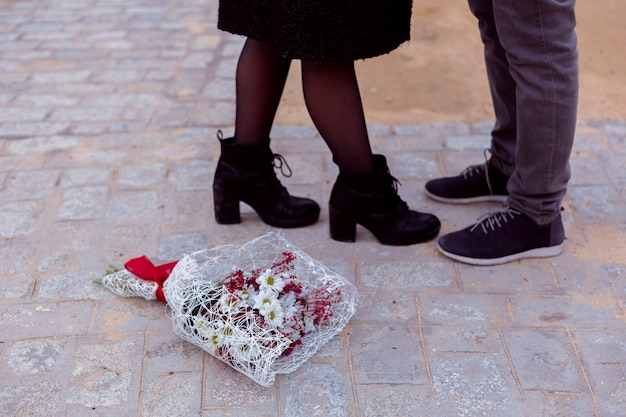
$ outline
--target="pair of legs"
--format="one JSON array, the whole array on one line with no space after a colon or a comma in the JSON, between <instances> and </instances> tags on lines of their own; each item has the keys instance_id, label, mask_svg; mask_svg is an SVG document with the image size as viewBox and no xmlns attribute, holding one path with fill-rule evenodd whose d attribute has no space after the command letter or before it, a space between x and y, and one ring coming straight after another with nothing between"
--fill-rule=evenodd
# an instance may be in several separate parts
<instances>
[{"instance_id":1,"label":"pair of legs","mask_svg":"<svg viewBox=\"0 0 626 417\"><path fill-rule=\"evenodd\" d=\"M370 145L353 61L324 61L302 60L302 78L305 101L312 120L331 151L340 172L331 192L329 203L329 218L330 234L333 239L352 243L356 238L356 225L360 224L369 230L381 243L391 245L408 245L422 242L437 236L441 224L435 216L410 210L397 193L397 181L390 173L384 155L373 155ZM320 212L319 204L310 199L291 196L276 178L272 166L274 158L282 156L271 153L269 135L289 71L290 60L284 58L272 44L248 39L238 62L235 133L234 137L225 139L218 135L222 151L214 177L214 205L217 223L231 224L240 222L239 202L245 202L255 210L265 223L278 227L304 227L316 221Z\"/></svg>"},{"instance_id":2,"label":"pair of legs","mask_svg":"<svg viewBox=\"0 0 626 417\"><path fill-rule=\"evenodd\" d=\"M578 68L574 0L543 0L521 1L499 0L468 0L471 11L478 19L481 38L483 42L487 72L496 119L491 142L491 157L486 165L471 167L458 176L429 181L426 185L427 194L440 201L452 203L466 203L478 201L499 201L506 197L505 207L480 219L478 223L465 229L442 236L437 243L439 250L451 258L472 264L489 265L507 262L527 257L547 257L561 253L564 236L560 210L570 175L569 160L574 138L578 95Z\"/></svg>"},{"instance_id":3,"label":"pair of legs","mask_svg":"<svg viewBox=\"0 0 626 417\"><path fill-rule=\"evenodd\" d=\"M366 126L360 94L353 61L332 62L303 60L301 64L303 89L306 105L314 124L332 152L334 160L342 170L354 173L371 171L373 167L373 157ZM272 44L248 39L245 44L239 59L236 78L236 112L234 141L240 145L248 146L263 143L268 138L283 91L289 70L291 61L283 57Z\"/></svg>"}]
</instances>

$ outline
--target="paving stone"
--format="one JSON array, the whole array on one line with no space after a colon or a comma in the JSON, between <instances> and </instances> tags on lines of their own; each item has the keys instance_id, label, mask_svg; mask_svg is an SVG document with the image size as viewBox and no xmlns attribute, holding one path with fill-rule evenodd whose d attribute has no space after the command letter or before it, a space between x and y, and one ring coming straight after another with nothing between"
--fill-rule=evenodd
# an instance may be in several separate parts
<instances>
[{"instance_id":1,"label":"paving stone","mask_svg":"<svg viewBox=\"0 0 626 417\"><path fill-rule=\"evenodd\" d=\"M105 299L105 294L92 282L97 279L102 278L104 272L98 271L91 271L87 272L82 272L58 275L40 279L38 282L37 294L37 298L43 300L71 301L90 300L100 300Z\"/></svg>"},{"instance_id":2,"label":"paving stone","mask_svg":"<svg viewBox=\"0 0 626 417\"><path fill-rule=\"evenodd\" d=\"M3 328L3 338L5 342L38 337L48 338L53 337L73 336L80 334L85 334L88 327L93 303L85 301L79 301L70 303L59 303L51 302L6 306L0 306L0 324Z\"/></svg>"},{"instance_id":3,"label":"paving stone","mask_svg":"<svg viewBox=\"0 0 626 417\"><path fill-rule=\"evenodd\" d=\"M422 331L427 352L430 356L434 352L453 352L476 353L501 353L503 348L503 344L497 329L492 328L489 324L469 324L455 327L451 326L436 326L423 328Z\"/></svg>"},{"instance_id":4,"label":"paving stone","mask_svg":"<svg viewBox=\"0 0 626 417\"><path fill-rule=\"evenodd\" d=\"M391 384L428 384L428 378L420 346L419 333L415 328L394 324L377 327L356 327L351 330L350 341L354 376L356 384L382 383Z\"/></svg>"},{"instance_id":5,"label":"paving stone","mask_svg":"<svg viewBox=\"0 0 626 417\"><path fill-rule=\"evenodd\" d=\"M210 101L203 101L199 102L197 109L190 122L193 125L197 125L204 126L204 125L221 127L222 126L229 126L233 124L234 120L235 108L233 102L217 102L212 100Z\"/></svg>"},{"instance_id":6,"label":"paving stone","mask_svg":"<svg viewBox=\"0 0 626 417\"><path fill-rule=\"evenodd\" d=\"M431 387L424 385L406 385L384 384L378 384L374 385L361 385L357 386L357 393L359 398L360 412L360 416L377 417L422 417L438 415L447 416L455 416L455 409L447 402L441 402L434 399Z\"/></svg>"},{"instance_id":7,"label":"paving stone","mask_svg":"<svg viewBox=\"0 0 626 417\"><path fill-rule=\"evenodd\" d=\"M70 124L64 121L55 122L43 121L37 122L20 123L14 122L0 124L0 138L15 138L39 136L50 136L60 134L69 128Z\"/></svg>"},{"instance_id":8,"label":"paving stone","mask_svg":"<svg viewBox=\"0 0 626 417\"><path fill-rule=\"evenodd\" d=\"M388 157L388 164L394 176L403 180L407 178L414 178L429 179L439 176L439 169L436 158L430 153L421 152L417 153L413 152L405 152L393 155Z\"/></svg>"},{"instance_id":9,"label":"paving stone","mask_svg":"<svg viewBox=\"0 0 626 417\"><path fill-rule=\"evenodd\" d=\"M34 83L74 83L86 80L91 74L91 72L87 70L75 70L73 71L62 71L40 72L34 74L32 78Z\"/></svg>"},{"instance_id":10,"label":"paving stone","mask_svg":"<svg viewBox=\"0 0 626 417\"><path fill-rule=\"evenodd\" d=\"M561 392L587 392L587 388L574 351L566 332L562 331L536 330L529 329L524 331L504 330L503 333L514 368L523 390L541 390Z\"/></svg>"},{"instance_id":11,"label":"paving stone","mask_svg":"<svg viewBox=\"0 0 626 417\"><path fill-rule=\"evenodd\" d=\"M361 282L367 286L384 288L388 289L407 288L421 289L431 287L436 287L443 288L455 286L453 265L448 263L432 259L434 260L422 260L418 262L397 262L399 261L378 262L372 263L365 261L361 263Z\"/></svg>"},{"instance_id":12,"label":"paving stone","mask_svg":"<svg viewBox=\"0 0 626 417\"><path fill-rule=\"evenodd\" d=\"M174 335L173 331L160 330L148 332L144 356L143 375L143 396L141 404L141 416L175 416L200 415L202 406L203 351L198 348Z\"/></svg>"},{"instance_id":13,"label":"paving stone","mask_svg":"<svg viewBox=\"0 0 626 417\"><path fill-rule=\"evenodd\" d=\"M0 205L0 237L11 238L28 237L33 233L44 212L44 207L41 201L17 201Z\"/></svg>"},{"instance_id":14,"label":"paving stone","mask_svg":"<svg viewBox=\"0 0 626 417\"><path fill-rule=\"evenodd\" d=\"M31 274L18 272L4 272L0 277L0 298L5 300L12 299L17 299L21 298L26 299L31 294L37 278Z\"/></svg>"},{"instance_id":15,"label":"paving stone","mask_svg":"<svg viewBox=\"0 0 626 417\"><path fill-rule=\"evenodd\" d=\"M50 196L55 190L59 175L59 171L55 170L48 170L44 171L17 172L10 174L5 182L6 185L2 195L8 200L40 199Z\"/></svg>"},{"instance_id":16,"label":"paving stone","mask_svg":"<svg viewBox=\"0 0 626 417\"><path fill-rule=\"evenodd\" d=\"M281 410L283 415L291 417L318 416L326 416L341 417L355 415L355 405L352 391L348 388L351 382L347 378L344 370L335 366L309 365L305 364L295 372L281 379Z\"/></svg>"},{"instance_id":17,"label":"paving stone","mask_svg":"<svg viewBox=\"0 0 626 417\"><path fill-rule=\"evenodd\" d=\"M2 271L0 272L0 276L3 280L8 279L14 274L19 273L31 272L34 253L36 248L32 243L25 240L13 239L0 239L0 265L3 265Z\"/></svg>"},{"instance_id":18,"label":"paving stone","mask_svg":"<svg viewBox=\"0 0 626 417\"><path fill-rule=\"evenodd\" d=\"M0 172L5 171L7 172L19 170L42 169L45 161L45 156L41 154L27 155L13 156L15 155L6 156L0 155ZM5 174L0 174L0 180L2 183L7 176L6 172Z\"/></svg>"},{"instance_id":19,"label":"paving stone","mask_svg":"<svg viewBox=\"0 0 626 417\"><path fill-rule=\"evenodd\" d=\"M573 145L573 152L576 153L578 152L591 153L607 151L609 148L609 142L606 136L596 130L581 132L578 128Z\"/></svg>"},{"instance_id":20,"label":"paving stone","mask_svg":"<svg viewBox=\"0 0 626 417\"><path fill-rule=\"evenodd\" d=\"M50 116L51 120L88 121L92 122L95 121L101 121L116 120L122 112L122 107L115 108L107 107L94 107L90 108L84 107L79 107L77 108L61 108L54 110Z\"/></svg>"},{"instance_id":21,"label":"paving stone","mask_svg":"<svg viewBox=\"0 0 626 417\"><path fill-rule=\"evenodd\" d=\"M608 185L600 185L596 186L588 185L583 186L573 186L569 188L568 195L572 202L574 210L588 223L615 222L619 222L622 217L621 210L623 207L623 201L614 188Z\"/></svg>"},{"instance_id":22,"label":"paving stone","mask_svg":"<svg viewBox=\"0 0 626 417\"><path fill-rule=\"evenodd\" d=\"M103 184L104 184L111 180L113 176L113 172L104 168L71 168L63 171L60 180L60 186L66 188Z\"/></svg>"},{"instance_id":23,"label":"paving stone","mask_svg":"<svg viewBox=\"0 0 626 417\"><path fill-rule=\"evenodd\" d=\"M179 373L169 372L168 374L162 375L155 375L147 374L146 384L144 388L144 400L141 405L141 416L148 417L160 417L183 416L200 415L202 407L202 373L188 374L190 373Z\"/></svg>"},{"instance_id":24,"label":"paving stone","mask_svg":"<svg viewBox=\"0 0 626 417\"><path fill-rule=\"evenodd\" d=\"M14 107L5 108L0 106L0 122L13 122L36 121L44 120L48 113L48 109L33 109Z\"/></svg>"},{"instance_id":25,"label":"paving stone","mask_svg":"<svg viewBox=\"0 0 626 417\"><path fill-rule=\"evenodd\" d=\"M532 327L545 327L549 328L558 327L596 328L603 327L603 323L612 322L616 312L615 306L603 304L593 305L586 300L572 297L543 297L521 296L510 299L511 305L511 313L515 318L517 324Z\"/></svg>"},{"instance_id":26,"label":"paving stone","mask_svg":"<svg viewBox=\"0 0 626 417\"><path fill-rule=\"evenodd\" d=\"M67 400L69 404L75 404L87 408L95 408L123 405L128 414L137 409L137 400L141 378L141 363L134 359L141 356L144 337L141 333L134 338L126 337L116 340L116 337L82 339L78 345L74 357L74 363L69 395Z\"/></svg>"},{"instance_id":27,"label":"paving stone","mask_svg":"<svg viewBox=\"0 0 626 417\"><path fill-rule=\"evenodd\" d=\"M128 260L142 255L146 255L150 257L157 253L157 246L159 230L152 224L143 224L141 225L131 225L113 226L107 227L106 233L102 236L100 241L103 257L110 263L117 263L121 266Z\"/></svg>"},{"instance_id":28,"label":"paving stone","mask_svg":"<svg viewBox=\"0 0 626 417\"><path fill-rule=\"evenodd\" d=\"M416 124L407 124L395 125L394 132L400 135L423 136L451 136L466 135L470 133L470 126L464 123L447 123L444 122L440 123Z\"/></svg>"},{"instance_id":29,"label":"paving stone","mask_svg":"<svg viewBox=\"0 0 626 417\"><path fill-rule=\"evenodd\" d=\"M196 143L209 144L213 141L215 141L216 130L211 128L195 127L186 128L178 129L167 134L167 140L176 143ZM216 148L218 146L216 142Z\"/></svg>"},{"instance_id":30,"label":"paving stone","mask_svg":"<svg viewBox=\"0 0 626 417\"><path fill-rule=\"evenodd\" d=\"M602 158L607 162L603 165L609 177L614 178L620 178L622 179L626 178L626 169L624 166L626 163L626 153L608 153Z\"/></svg>"},{"instance_id":31,"label":"paving stone","mask_svg":"<svg viewBox=\"0 0 626 417\"><path fill-rule=\"evenodd\" d=\"M590 394L572 393L562 393L537 391L525 392L526 400L524 407L525 416L532 417L560 417L564 416L571 417L584 416L599 417L600 415Z\"/></svg>"},{"instance_id":32,"label":"paving stone","mask_svg":"<svg viewBox=\"0 0 626 417\"><path fill-rule=\"evenodd\" d=\"M403 323L406 325L414 325L418 323L417 307L415 298L417 293L405 290L400 292L395 289L388 290L383 288L371 287L359 288L359 301L355 315L352 320L352 323L359 324Z\"/></svg>"},{"instance_id":33,"label":"paving stone","mask_svg":"<svg viewBox=\"0 0 626 417\"><path fill-rule=\"evenodd\" d=\"M163 237L159 249L159 259L170 260L178 259L182 256L203 249L207 248L208 236L201 233L186 233L184 234L173 234Z\"/></svg>"},{"instance_id":34,"label":"paving stone","mask_svg":"<svg viewBox=\"0 0 626 417\"><path fill-rule=\"evenodd\" d=\"M220 79L216 79L208 83L203 91L203 95L209 99L219 99L226 100L230 99L234 96L235 88L235 81L231 79L225 80Z\"/></svg>"},{"instance_id":35,"label":"paving stone","mask_svg":"<svg viewBox=\"0 0 626 417\"><path fill-rule=\"evenodd\" d=\"M611 136L610 135L608 139L612 149L616 152L622 153L626 153L626 134L622 134L624 135Z\"/></svg>"},{"instance_id":36,"label":"paving stone","mask_svg":"<svg viewBox=\"0 0 626 417\"><path fill-rule=\"evenodd\" d=\"M622 331L617 332L604 330L594 330L592 331L574 331L574 337L579 350L580 356L593 389L601 408L603 416L617 417L626 414L626 383L623 378L626 370L626 332Z\"/></svg>"},{"instance_id":37,"label":"paving stone","mask_svg":"<svg viewBox=\"0 0 626 417\"><path fill-rule=\"evenodd\" d=\"M23 381L18 385L8 387L0 386L0 399L3 405L2 411L7 415L18 416L62 416L65 407L64 400L64 391L62 382L53 378L46 381Z\"/></svg>"},{"instance_id":38,"label":"paving stone","mask_svg":"<svg viewBox=\"0 0 626 417\"><path fill-rule=\"evenodd\" d=\"M154 219L160 217L161 208L159 206L158 193L153 191L122 191L113 195L108 204L106 216L109 221L116 224L131 224L152 223Z\"/></svg>"},{"instance_id":39,"label":"paving stone","mask_svg":"<svg viewBox=\"0 0 626 417\"><path fill-rule=\"evenodd\" d=\"M182 64L183 68L187 69L194 68L205 68L209 67L214 59L214 54L208 50L203 52L198 52L189 54Z\"/></svg>"},{"instance_id":40,"label":"paving stone","mask_svg":"<svg viewBox=\"0 0 626 417\"><path fill-rule=\"evenodd\" d=\"M593 154L590 155L586 154L582 155L578 154L573 154L570 161L572 175L569 184L572 185L579 185L610 184L610 176L606 174L604 170L597 168L602 165L602 164L597 155Z\"/></svg>"},{"instance_id":41,"label":"paving stone","mask_svg":"<svg viewBox=\"0 0 626 417\"><path fill-rule=\"evenodd\" d=\"M597 126L600 131L608 135L615 136L626 136L626 122L622 121L607 121L605 122L590 122L589 124L593 126Z\"/></svg>"},{"instance_id":42,"label":"paving stone","mask_svg":"<svg viewBox=\"0 0 626 417\"><path fill-rule=\"evenodd\" d=\"M469 148L480 149L484 149L489 148L490 144L490 138L483 135L470 135L466 136L452 136L446 137L445 142L448 148L458 150L465 150Z\"/></svg>"},{"instance_id":43,"label":"paving stone","mask_svg":"<svg viewBox=\"0 0 626 417\"><path fill-rule=\"evenodd\" d=\"M94 219L102 217L106 210L107 190L107 186L85 186L69 189L65 192L63 198L63 202L59 210L59 218L63 220L75 220Z\"/></svg>"},{"instance_id":44,"label":"paving stone","mask_svg":"<svg viewBox=\"0 0 626 417\"><path fill-rule=\"evenodd\" d=\"M153 132L119 132L115 133L111 133L92 135L89 141L89 145L96 149L105 149L118 150L125 147L153 147L160 143L162 139L160 134ZM132 166L139 165L135 162L127 165ZM142 165L147 164L142 161Z\"/></svg>"},{"instance_id":45,"label":"paving stone","mask_svg":"<svg viewBox=\"0 0 626 417\"><path fill-rule=\"evenodd\" d=\"M164 215L163 230L169 233L173 233L192 232L198 230L198 225L207 225L213 222L214 214L212 193L207 192L189 191L171 191L164 204Z\"/></svg>"},{"instance_id":46,"label":"paving stone","mask_svg":"<svg viewBox=\"0 0 626 417\"><path fill-rule=\"evenodd\" d=\"M88 280L83 284L94 287L94 291L98 292L107 300L98 302L89 333L97 335L104 334L132 332L142 332L148 329L164 330L172 331L172 324L167 315L165 304L155 300L150 301L137 297L121 298L114 294L107 289Z\"/></svg>"},{"instance_id":47,"label":"paving stone","mask_svg":"<svg viewBox=\"0 0 626 417\"><path fill-rule=\"evenodd\" d=\"M68 377L73 359L73 354L76 347L76 338L44 338L40 339L21 340L9 344L2 359L3 369L8 371L4 378L16 378L21 377L36 376L40 378L49 378L55 375L59 379Z\"/></svg>"},{"instance_id":48,"label":"paving stone","mask_svg":"<svg viewBox=\"0 0 626 417\"><path fill-rule=\"evenodd\" d=\"M124 160L128 155L126 150L107 150L103 151L81 151L66 153L54 153L50 154L47 161L47 165L51 168L66 167L91 167L100 165L109 166L117 164Z\"/></svg>"},{"instance_id":49,"label":"paving stone","mask_svg":"<svg viewBox=\"0 0 626 417\"><path fill-rule=\"evenodd\" d=\"M466 265L459 265L459 274L464 290L469 293L482 293L517 294L521 293L548 294L560 294L561 292L555 279L551 268L546 268L546 261L532 260L525 260L523 264L512 263L493 267L477 268Z\"/></svg>"},{"instance_id":50,"label":"paving stone","mask_svg":"<svg viewBox=\"0 0 626 417\"><path fill-rule=\"evenodd\" d=\"M245 407L254 406L262 409L265 407L274 405L277 399L277 394L274 387L263 387L241 373L231 367L207 354L205 362L205 368L212 377L207 381L204 396L204 405L206 408L211 407Z\"/></svg>"},{"instance_id":51,"label":"paving stone","mask_svg":"<svg viewBox=\"0 0 626 417\"><path fill-rule=\"evenodd\" d=\"M511 388L503 376L493 355L477 354L470 355L439 355L432 360L431 368L433 375L433 383L438 401L451 403L458 416L499 415L508 414L513 404Z\"/></svg>"},{"instance_id":52,"label":"paving stone","mask_svg":"<svg viewBox=\"0 0 626 417\"><path fill-rule=\"evenodd\" d=\"M49 224L42 232L47 237L38 247L38 254L37 271L50 273L61 272L66 273L71 270L76 270L76 265L80 264L86 260L85 255L93 245L100 245L101 237L101 228L89 222L68 222L62 221Z\"/></svg>"},{"instance_id":53,"label":"paving stone","mask_svg":"<svg viewBox=\"0 0 626 417\"><path fill-rule=\"evenodd\" d=\"M81 142L80 138L73 136L50 136L46 137L42 137L28 138L19 140L11 141L7 144L7 152L24 156L30 156L29 153L44 153L68 149L79 146Z\"/></svg>"},{"instance_id":54,"label":"paving stone","mask_svg":"<svg viewBox=\"0 0 626 417\"><path fill-rule=\"evenodd\" d=\"M512 325L512 319L509 313L509 307L506 297L497 295L479 294L448 294L436 292L420 294L419 303L421 321L423 325L444 326L456 326L473 327L484 326L491 323L505 326Z\"/></svg>"},{"instance_id":55,"label":"paving stone","mask_svg":"<svg viewBox=\"0 0 626 417\"><path fill-rule=\"evenodd\" d=\"M210 190L212 186L212 182L215 168L215 164L203 161L191 161L191 162L175 167L170 174L170 179L178 189L182 191L196 190Z\"/></svg>"}]
</instances>

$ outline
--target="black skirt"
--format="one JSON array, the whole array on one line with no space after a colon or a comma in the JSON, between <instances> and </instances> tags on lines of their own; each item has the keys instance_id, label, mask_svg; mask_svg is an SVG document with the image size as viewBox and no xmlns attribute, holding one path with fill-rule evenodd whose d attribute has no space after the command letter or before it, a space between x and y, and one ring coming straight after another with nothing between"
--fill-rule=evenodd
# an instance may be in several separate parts
<instances>
[{"instance_id":1,"label":"black skirt","mask_svg":"<svg viewBox=\"0 0 626 417\"><path fill-rule=\"evenodd\" d=\"M390 52L409 39L412 0L220 0L218 25L219 29L261 41L272 43L286 58L331 61L363 59L380 55Z\"/></svg>"}]
</instances>

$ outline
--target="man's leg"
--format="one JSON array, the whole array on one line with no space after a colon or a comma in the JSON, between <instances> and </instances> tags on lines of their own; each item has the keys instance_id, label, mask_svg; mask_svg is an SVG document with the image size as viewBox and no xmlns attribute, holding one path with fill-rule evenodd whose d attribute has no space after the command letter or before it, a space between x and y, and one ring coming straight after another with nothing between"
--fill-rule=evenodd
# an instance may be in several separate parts
<instances>
[{"instance_id":1,"label":"man's leg","mask_svg":"<svg viewBox=\"0 0 626 417\"><path fill-rule=\"evenodd\" d=\"M468 0L470 9L477 19L481 37L484 47L484 56L494 111L496 119L491 136L490 156L486 156L484 163L470 166L458 175L430 180L426 185L426 194L437 201L455 204L464 204L480 202L505 202L508 195L507 186L508 181L515 168L515 153L517 133L516 83L511 74L505 50L501 44L496 25L492 0Z\"/></svg>"},{"instance_id":2,"label":"man's leg","mask_svg":"<svg viewBox=\"0 0 626 417\"><path fill-rule=\"evenodd\" d=\"M491 153L490 163L507 176L512 175L515 165L515 150L517 135L517 120L516 83L512 76L504 47L501 44L496 25L492 0L468 0L469 8L478 20L481 39L483 43L485 63L496 121L492 132Z\"/></svg>"},{"instance_id":3,"label":"man's leg","mask_svg":"<svg viewBox=\"0 0 626 417\"><path fill-rule=\"evenodd\" d=\"M535 223L546 225L558 216L570 175L569 160L575 133L578 93L578 61L574 6L576 0L544 0L529 2L517 2L494 0L494 13L497 29L508 59L511 73L517 87L517 141L515 155L515 167L508 185L509 196L508 205L531 218Z\"/></svg>"}]
</instances>

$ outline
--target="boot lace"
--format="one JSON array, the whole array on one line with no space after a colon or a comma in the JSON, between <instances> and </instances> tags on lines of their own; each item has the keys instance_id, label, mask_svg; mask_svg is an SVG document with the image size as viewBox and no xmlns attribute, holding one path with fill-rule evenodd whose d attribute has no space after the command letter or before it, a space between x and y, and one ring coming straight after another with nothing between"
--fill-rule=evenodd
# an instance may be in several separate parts
<instances>
[{"instance_id":1,"label":"boot lace","mask_svg":"<svg viewBox=\"0 0 626 417\"><path fill-rule=\"evenodd\" d=\"M479 227L482 229L483 233L487 234L497 230L516 217L522 214L518 211L511 209L508 205L504 205L503 207L497 210L487 213L479 218L469 231L473 231Z\"/></svg>"},{"instance_id":2,"label":"boot lace","mask_svg":"<svg viewBox=\"0 0 626 417\"><path fill-rule=\"evenodd\" d=\"M400 181L390 173L390 172L387 168L386 176L391 186L391 190L392 188L394 194L390 193L391 200L395 202L399 207L402 212L407 211L409 208L407 203L399 196L398 192L399 186L402 185Z\"/></svg>"},{"instance_id":3,"label":"boot lace","mask_svg":"<svg viewBox=\"0 0 626 417\"><path fill-rule=\"evenodd\" d=\"M292 171L287 162L285 158L280 154L273 153L273 157L272 162L273 167L279 169L282 175L286 177L291 177L292 175Z\"/></svg>"},{"instance_id":4,"label":"boot lace","mask_svg":"<svg viewBox=\"0 0 626 417\"><path fill-rule=\"evenodd\" d=\"M494 194L491 184L489 174L489 167L488 162L490 158L491 152L488 148L483 150L483 154L485 159L485 163L476 165L469 166L464 170L461 173L464 179L480 174L482 172L484 172L485 177L488 188L490 195Z\"/></svg>"}]
</instances>

